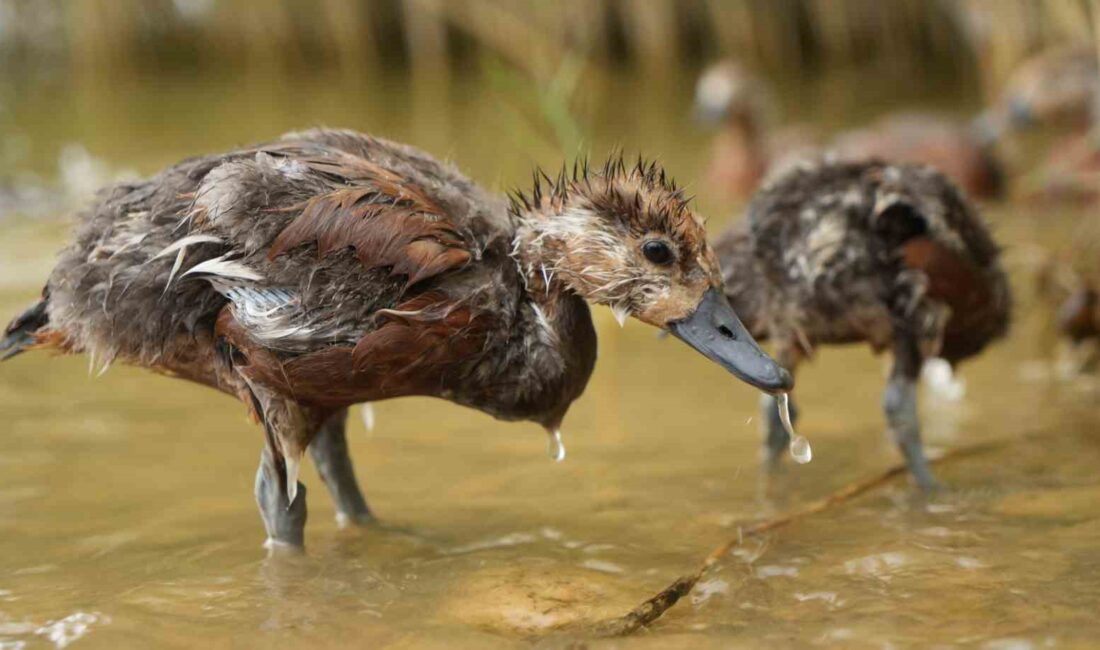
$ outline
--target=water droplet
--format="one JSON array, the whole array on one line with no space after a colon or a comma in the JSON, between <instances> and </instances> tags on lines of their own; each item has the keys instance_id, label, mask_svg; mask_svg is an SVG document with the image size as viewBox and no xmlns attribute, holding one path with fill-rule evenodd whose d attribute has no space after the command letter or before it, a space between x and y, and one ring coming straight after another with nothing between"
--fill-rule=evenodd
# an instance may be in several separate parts
<instances>
[{"instance_id":1,"label":"water droplet","mask_svg":"<svg viewBox=\"0 0 1100 650\"><path fill-rule=\"evenodd\" d=\"M376 420L373 404L368 402L361 405L361 415L363 423L368 433L370 433L374 431Z\"/></svg>"},{"instance_id":2,"label":"water droplet","mask_svg":"<svg viewBox=\"0 0 1100 650\"><path fill-rule=\"evenodd\" d=\"M556 429L549 435L548 446L548 455L556 462L562 462L566 456L566 449L563 442L560 430Z\"/></svg>"},{"instance_id":3,"label":"water droplet","mask_svg":"<svg viewBox=\"0 0 1100 650\"><path fill-rule=\"evenodd\" d=\"M797 463L802 464L809 463L812 459L812 449L808 440L804 437L800 435L796 435L792 440L790 446L790 452L792 457Z\"/></svg>"},{"instance_id":4,"label":"water droplet","mask_svg":"<svg viewBox=\"0 0 1100 650\"><path fill-rule=\"evenodd\" d=\"M789 397L787 393L780 393L776 398L777 406L781 421L790 438L790 453L795 462L802 464L809 463L812 459L812 451L811 446L808 440L794 431L790 416Z\"/></svg>"}]
</instances>

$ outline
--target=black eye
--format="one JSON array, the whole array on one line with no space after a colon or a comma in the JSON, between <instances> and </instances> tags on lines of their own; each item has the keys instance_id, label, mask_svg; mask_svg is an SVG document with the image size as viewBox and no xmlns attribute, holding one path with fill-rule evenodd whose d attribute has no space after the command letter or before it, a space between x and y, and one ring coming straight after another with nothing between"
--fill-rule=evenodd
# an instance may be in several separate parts
<instances>
[{"instance_id":1,"label":"black eye","mask_svg":"<svg viewBox=\"0 0 1100 650\"><path fill-rule=\"evenodd\" d=\"M642 252L647 259L654 264L663 266L669 264L673 261L674 257L673 251L667 243L657 240L652 240L644 243L642 247Z\"/></svg>"}]
</instances>

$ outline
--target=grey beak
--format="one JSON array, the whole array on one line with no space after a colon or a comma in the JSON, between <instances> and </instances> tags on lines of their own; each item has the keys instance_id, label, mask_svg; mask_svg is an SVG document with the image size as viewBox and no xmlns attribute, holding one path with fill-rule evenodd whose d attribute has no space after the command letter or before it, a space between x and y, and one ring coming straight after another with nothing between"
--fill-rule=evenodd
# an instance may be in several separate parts
<instances>
[{"instance_id":1,"label":"grey beak","mask_svg":"<svg viewBox=\"0 0 1100 650\"><path fill-rule=\"evenodd\" d=\"M711 287L706 293L694 313L684 319L667 324L671 333L743 381L767 393L789 392L793 387L793 379L790 373L771 358L760 348L736 315L725 296L718 289Z\"/></svg>"}]
</instances>

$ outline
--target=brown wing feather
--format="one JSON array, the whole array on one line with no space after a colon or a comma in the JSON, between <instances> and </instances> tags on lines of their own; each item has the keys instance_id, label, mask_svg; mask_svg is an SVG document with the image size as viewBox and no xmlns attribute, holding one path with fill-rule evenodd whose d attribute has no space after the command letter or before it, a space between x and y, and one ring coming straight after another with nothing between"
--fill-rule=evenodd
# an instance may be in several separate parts
<instances>
[{"instance_id":1,"label":"brown wing feather","mask_svg":"<svg viewBox=\"0 0 1100 650\"><path fill-rule=\"evenodd\" d=\"M940 242L926 237L917 237L907 242L902 248L902 259L907 267L922 271L928 279L926 296L949 306L952 314L945 327L942 354L948 360L957 360L974 354L993 338L1003 333L1007 326L1007 319L1003 293L989 274L976 264Z\"/></svg>"},{"instance_id":2,"label":"brown wing feather","mask_svg":"<svg viewBox=\"0 0 1100 650\"><path fill-rule=\"evenodd\" d=\"M244 327L237 323L230 308L224 309L218 318L216 332L244 354L248 365L239 369L252 380L274 388L305 404L336 406L400 396L438 394L448 374L460 371L462 364L472 361L484 347L487 335L492 328L492 319L485 313L454 302L443 293L432 291L415 296L394 309L378 311L378 317L386 322L364 336L355 346L333 346L289 359L282 359L253 340Z\"/></svg>"},{"instance_id":3,"label":"brown wing feather","mask_svg":"<svg viewBox=\"0 0 1100 650\"><path fill-rule=\"evenodd\" d=\"M466 264L472 257L469 245L442 209L420 188L381 166L354 156L341 156L303 158L298 160L317 172L340 179L352 186L317 196L300 206L301 212L278 236L269 250L268 257L273 259L298 246L316 243L319 255L354 247L358 258L365 268L391 267L393 274L407 276L407 287Z\"/></svg>"}]
</instances>

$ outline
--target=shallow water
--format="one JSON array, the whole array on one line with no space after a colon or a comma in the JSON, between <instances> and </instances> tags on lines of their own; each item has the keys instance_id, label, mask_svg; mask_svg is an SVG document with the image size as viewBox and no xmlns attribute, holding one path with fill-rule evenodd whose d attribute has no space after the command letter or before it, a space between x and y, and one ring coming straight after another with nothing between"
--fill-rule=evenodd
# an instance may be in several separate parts
<instances>
[{"instance_id":1,"label":"shallow water","mask_svg":"<svg viewBox=\"0 0 1100 650\"><path fill-rule=\"evenodd\" d=\"M373 433L354 416L349 433L357 469L381 524L362 530L341 530L313 467L303 467L310 511L306 556L267 558L250 491L262 437L239 404L199 387L122 366L91 379L86 359L27 354L0 367L0 411L4 416L0 462L0 648L79 647L333 647L366 643L374 647L523 647L535 640L553 646L585 639L590 647L955 646L998 648L1091 647L1100 635L1100 414L1096 381L1057 379L1044 309L1028 297L1034 246L1055 243L1076 216L1001 209L988 211L1008 249L1022 308L1010 339L964 367L965 398L956 402L921 393L927 444L942 449L995 440L996 450L935 468L949 489L924 499L904 479L760 539L749 539L652 628L626 640L600 640L552 630L623 613L699 564L712 547L738 534L738 523L789 510L898 462L878 409L885 362L861 348L827 350L798 377L799 430L815 444L812 464L787 466L769 486L759 476L758 396L682 345L634 321L621 331L608 310L597 310L601 357L588 391L569 414L562 432L570 454L563 464L547 459L545 433L535 425L509 424L436 400L412 399L378 403ZM428 101L403 88L387 88L388 108L360 89L360 104L320 84L293 106L277 88L244 89L214 82L194 87L183 83L102 91L76 88L82 119L57 87L26 93L14 107L16 130L35 144L25 164L48 176L56 148L78 141L111 168L151 171L164 162L318 122L372 130L450 156L491 187L523 179L532 160L553 161L553 148L500 121L499 97L455 90ZM684 93L640 85L615 87L594 99L588 120L600 151L618 142L643 145L684 178L699 178L706 136L687 123ZM10 314L33 299L65 234L63 224L9 215L0 221L0 314ZM702 194L702 205L718 215L719 200ZM613 106L640 107L612 120Z\"/></svg>"}]
</instances>

